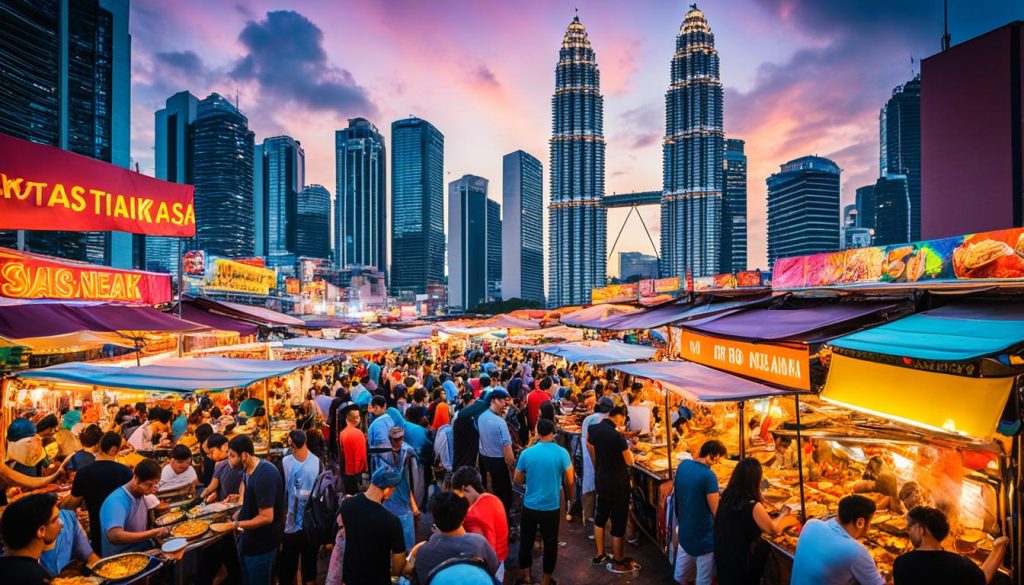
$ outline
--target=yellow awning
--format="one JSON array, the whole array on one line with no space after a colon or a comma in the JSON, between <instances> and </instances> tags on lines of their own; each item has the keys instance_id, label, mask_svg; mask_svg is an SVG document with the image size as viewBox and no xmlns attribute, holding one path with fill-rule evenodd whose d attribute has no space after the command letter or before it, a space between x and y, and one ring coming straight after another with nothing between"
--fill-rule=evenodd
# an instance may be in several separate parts
<instances>
[{"instance_id":1,"label":"yellow awning","mask_svg":"<svg viewBox=\"0 0 1024 585\"><path fill-rule=\"evenodd\" d=\"M1014 378L975 378L936 373L877 363L833 354L826 384L821 396L824 400L856 410L930 429L978 439L985 439L993 435L1014 383Z\"/></svg>"}]
</instances>

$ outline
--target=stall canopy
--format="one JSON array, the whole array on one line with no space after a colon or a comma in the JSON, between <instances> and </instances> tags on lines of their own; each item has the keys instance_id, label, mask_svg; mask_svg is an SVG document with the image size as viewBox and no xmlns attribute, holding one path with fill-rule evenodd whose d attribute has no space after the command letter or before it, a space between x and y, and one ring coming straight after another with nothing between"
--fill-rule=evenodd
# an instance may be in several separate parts
<instances>
[{"instance_id":1,"label":"stall canopy","mask_svg":"<svg viewBox=\"0 0 1024 585\"><path fill-rule=\"evenodd\" d=\"M800 338L815 332L862 319L874 314L898 309L902 305L895 302L852 301L848 302L827 302L823 304L785 308L755 308L711 316L686 322L683 327L700 333L756 341L777 341Z\"/></svg>"},{"instance_id":2,"label":"stall canopy","mask_svg":"<svg viewBox=\"0 0 1024 585\"><path fill-rule=\"evenodd\" d=\"M835 339L831 343L834 347L871 353L927 360L964 361L997 354L1024 342L1024 304L1001 302L992 304L964 303L949 305L910 316Z\"/></svg>"},{"instance_id":3,"label":"stall canopy","mask_svg":"<svg viewBox=\"0 0 1024 585\"><path fill-rule=\"evenodd\" d=\"M228 316L210 311L187 302L182 305L181 312L182 318L188 321L205 325L213 329L224 331L233 331L244 337L258 335L259 326L253 324L228 317ZM171 314L177 314L175 309Z\"/></svg>"},{"instance_id":4,"label":"stall canopy","mask_svg":"<svg viewBox=\"0 0 1024 585\"><path fill-rule=\"evenodd\" d=\"M626 305L606 304L601 304L578 310L561 316L561 322L566 325L591 328L601 328L623 315L633 314L642 311L638 308Z\"/></svg>"},{"instance_id":5,"label":"stall canopy","mask_svg":"<svg viewBox=\"0 0 1024 585\"><path fill-rule=\"evenodd\" d=\"M231 317L269 326L286 326L305 327L305 322L300 319L275 311L261 307L216 300L205 297L196 297L189 300L204 309L224 314Z\"/></svg>"},{"instance_id":6,"label":"stall canopy","mask_svg":"<svg viewBox=\"0 0 1024 585\"><path fill-rule=\"evenodd\" d=\"M246 386L265 379L277 377L328 360L330 356L289 361L236 359L215 357L207 358L174 358L139 367L118 367L94 365L87 363L70 363L19 373L18 378L55 382L67 382L93 386L167 392L189 393L200 390L219 390Z\"/></svg>"},{"instance_id":7,"label":"stall canopy","mask_svg":"<svg viewBox=\"0 0 1024 585\"><path fill-rule=\"evenodd\" d=\"M654 347L629 344L616 341L584 341L573 343L547 345L536 348L543 352L560 357L571 363L582 362L597 365L632 362L634 361L651 359L657 351Z\"/></svg>"},{"instance_id":8,"label":"stall canopy","mask_svg":"<svg viewBox=\"0 0 1024 585\"><path fill-rule=\"evenodd\" d=\"M514 317L508 314L501 314L489 318L475 324L480 327L486 327L508 329L519 329L528 330L539 329L541 326L538 320L525 319Z\"/></svg>"},{"instance_id":9,"label":"stall canopy","mask_svg":"<svg viewBox=\"0 0 1024 585\"><path fill-rule=\"evenodd\" d=\"M736 401L773 396L795 394L796 390L783 390L731 375L696 363L685 361L661 361L609 366L610 369L659 382L673 392L691 400L703 402Z\"/></svg>"},{"instance_id":10,"label":"stall canopy","mask_svg":"<svg viewBox=\"0 0 1024 585\"><path fill-rule=\"evenodd\" d=\"M281 345L286 348L308 348L342 352L363 352L384 351L401 348L429 338L431 333L422 331L399 331L385 328L376 330L372 332L355 336L349 339L333 340L305 337L284 340Z\"/></svg>"},{"instance_id":11,"label":"stall canopy","mask_svg":"<svg viewBox=\"0 0 1024 585\"><path fill-rule=\"evenodd\" d=\"M622 331L634 329L649 329L663 326L681 321L702 318L765 303L770 297L760 296L756 298L734 299L721 301L711 298L697 304L683 302L674 302L649 309L641 312L622 315L609 321L603 328L610 330Z\"/></svg>"}]
</instances>

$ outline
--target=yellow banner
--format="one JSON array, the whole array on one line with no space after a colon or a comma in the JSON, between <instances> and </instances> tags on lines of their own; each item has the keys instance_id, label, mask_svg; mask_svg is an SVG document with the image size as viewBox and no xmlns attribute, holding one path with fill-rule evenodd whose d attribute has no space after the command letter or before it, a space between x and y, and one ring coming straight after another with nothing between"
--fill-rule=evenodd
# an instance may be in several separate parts
<instances>
[{"instance_id":1,"label":"yellow banner","mask_svg":"<svg viewBox=\"0 0 1024 585\"><path fill-rule=\"evenodd\" d=\"M240 263L218 257L214 262L214 267L212 279L206 288L219 290L243 292L254 294L266 295L276 287L276 271Z\"/></svg>"}]
</instances>

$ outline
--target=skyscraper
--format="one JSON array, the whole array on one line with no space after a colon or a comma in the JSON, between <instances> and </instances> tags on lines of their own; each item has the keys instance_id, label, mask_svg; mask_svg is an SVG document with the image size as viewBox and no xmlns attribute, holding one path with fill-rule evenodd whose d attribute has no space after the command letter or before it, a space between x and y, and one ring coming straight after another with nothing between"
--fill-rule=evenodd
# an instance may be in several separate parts
<instances>
[{"instance_id":1,"label":"skyscraper","mask_svg":"<svg viewBox=\"0 0 1024 585\"><path fill-rule=\"evenodd\" d=\"M521 150L503 156L503 198L504 216L502 222L502 299L519 298L544 303L544 265L542 167L540 161Z\"/></svg>"},{"instance_id":2,"label":"skyscraper","mask_svg":"<svg viewBox=\"0 0 1024 585\"><path fill-rule=\"evenodd\" d=\"M502 230L501 205L495 200L487 198L487 232L486 236L487 256L487 294L488 302L502 299Z\"/></svg>"},{"instance_id":3,"label":"skyscraper","mask_svg":"<svg viewBox=\"0 0 1024 585\"><path fill-rule=\"evenodd\" d=\"M584 27L577 16L568 26L563 38L556 68L556 84L552 102L552 135L550 146L551 201L549 207L549 229L552 252L549 258L549 306L560 306L590 303L592 288L605 285L606 276L606 211L601 203L604 192L605 144L603 133L603 99L600 92L600 77L595 54Z\"/></svg>"},{"instance_id":4,"label":"skyscraper","mask_svg":"<svg viewBox=\"0 0 1024 585\"><path fill-rule=\"evenodd\" d=\"M658 261L658 257L637 252L619 252L619 278L621 281L650 279L656 278L659 270Z\"/></svg>"},{"instance_id":5,"label":"skyscraper","mask_svg":"<svg viewBox=\"0 0 1024 585\"><path fill-rule=\"evenodd\" d=\"M414 117L392 122L391 146L392 166L392 246L391 289L397 292L408 291L418 294L427 294L428 285L443 285L445 277L444 268L445 252L443 167L444 163L444 136L428 121Z\"/></svg>"},{"instance_id":6,"label":"skyscraper","mask_svg":"<svg viewBox=\"0 0 1024 585\"><path fill-rule=\"evenodd\" d=\"M875 204L875 197L874 193L875 185L871 184L857 188L855 196L855 204L858 210L857 221L857 227L865 228L873 232L875 228L875 218L874 214Z\"/></svg>"},{"instance_id":7,"label":"skyscraper","mask_svg":"<svg viewBox=\"0 0 1024 585\"><path fill-rule=\"evenodd\" d=\"M723 91L719 76L719 56L714 44L714 37L704 14L693 4L684 19L676 39L676 48L671 67L671 84L666 96L666 132L663 148L663 193L661 213L661 274L666 277L683 276L690 270L694 276L712 275L721 271L723 255L723 158L725 153L723 123Z\"/></svg>"},{"instance_id":8,"label":"skyscraper","mask_svg":"<svg viewBox=\"0 0 1024 585\"><path fill-rule=\"evenodd\" d=\"M879 117L880 133L880 177L891 175L905 175L910 204L910 239L900 241L916 241L920 239L921 179L921 79L919 75L903 85L894 89L891 97L881 109Z\"/></svg>"},{"instance_id":9,"label":"skyscraper","mask_svg":"<svg viewBox=\"0 0 1024 585\"><path fill-rule=\"evenodd\" d=\"M194 184L192 164L193 146L192 125L196 119L199 100L189 92L184 91L175 94L166 100L165 107L155 112L155 174L157 178L170 182ZM153 236L146 236L145 241L146 270L164 272L177 276L179 243L177 238Z\"/></svg>"},{"instance_id":10,"label":"skyscraper","mask_svg":"<svg viewBox=\"0 0 1024 585\"><path fill-rule=\"evenodd\" d=\"M875 245L885 245L905 243L913 241L912 229L911 204L908 186L908 177L904 175L890 175L878 179L873 189L874 208L865 211L873 215L874 236L873 241Z\"/></svg>"},{"instance_id":11,"label":"skyscraper","mask_svg":"<svg viewBox=\"0 0 1024 585\"><path fill-rule=\"evenodd\" d=\"M770 267L779 258L840 250L840 169L832 160L815 156L804 156L781 165L780 171L767 177L768 197L768 259Z\"/></svg>"},{"instance_id":12,"label":"skyscraper","mask_svg":"<svg viewBox=\"0 0 1024 585\"><path fill-rule=\"evenodd\" d=\"M195 122L193 126L193 170L197 234L197 246L212 254L228 257L252 257L254 248L253 173L254 133L249 130L246 116L219 94L214 93L198 103Z\"/></svg>"},{"instance_id":13,"label":"skyscraper","mask_svg":"<svg viewBox=\"0 0 1024 585\"><path fill-rule=\"evenodd\" d=\"M0 132L37 143L56 147L128 168L130 164L130 78L131 56L128 0L83 0L72 2L49 0L34 2L0 0ZM0 245L15 247L20 244L30 251L125 268L142 265L142 237L120 232L9 231L0 233Z\"/></svg>"},{"instance_id":14,"label":"skyscraper","mask_svg":"<svg viewBox=\"0 0 1024 585\"><path fill-rule=\"evenodd\" d=\"M387 273L387 244L386 149L384 140L374 125L362 118L352 118L347 129L339 130L335 133L336 182L335 224L334 229L336 263L340 269L349 266L375 266L382 273Z\"/></svg>"},{"instance_id":15,"label":"skyscraper","mask_svg":"<svg viewBox=\"0 0 1024 585\"><path fill-rule=\"evenodd\" d=\"M489 286L492 276L489 271L493 264L491 257L492 234L496 229L500 238L500 226L493 226L492 202L487 197L488 180L479 176L465 175L449 184L449 237L448 248L449 284L448 288L449 306L470 310L487 301Z\"/></svg>"},{"instance_id":16,"label":"skyscraper","mask_svg":"<svg viewBox=\"0 0 1024 585\"><path fill-rule=\"evenodd\" d=\"M295 256L328 259L330 255L330 215L331 197L329 191L321 185L313 184L306 186L298 196L297 201L297 220Z\"/></svg>"},{"instance_id":17,"label":"skyscraper","mask_svg":"<svg viewBox=\"0 0 1024 585\"><path fill-rule=\"evenodd\" d=\"M724 191L722 233L722 250L720 266L721 273L747 270L747 160L744 150L745 141L737 139L726 139L725 144Z\"/></svg>"},{"instance_id":18,"label":"skyscraper","mask_svg":"<svg viewBox=\"0 0 1024 585\"><path fill-rule=\"evenodd\" d=\"M262 212L254 217L263 237L259 241L263 246L256 249L256 255L274 257L296 256L297 242L298 195L304 187L304 150L299 142L288 136L278 136L265 139L261 147L254 152L255 162L253 189L254 195L254 209ZM257 192L256 186L262 187Z\"/></svg>"}]
</instances>

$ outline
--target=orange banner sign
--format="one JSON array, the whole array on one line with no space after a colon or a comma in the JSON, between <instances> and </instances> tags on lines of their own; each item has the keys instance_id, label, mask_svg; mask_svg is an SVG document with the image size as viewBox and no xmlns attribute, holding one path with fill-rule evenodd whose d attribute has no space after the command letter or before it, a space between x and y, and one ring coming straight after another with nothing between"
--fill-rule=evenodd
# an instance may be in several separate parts
<instances>
[{"instance_id":1,"label":"orange banner sign","mask_svg":"<svg viewBox=\"0 0 1024 585\"><path fill-rule=\"evenodd\" d=\"M807 350L768 344L757 344L702 335L684 330L681 336L681 354L684 359L770 383L802 390L810 390L809 371L809 355Z\"/></svg>"}]
</instances>

